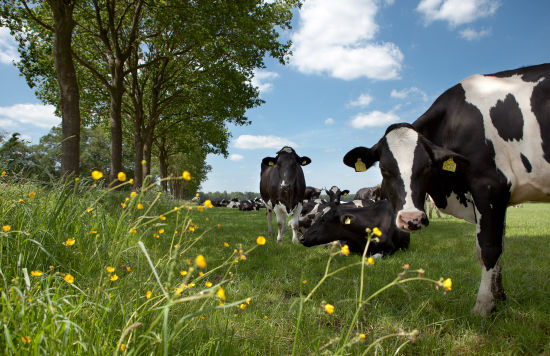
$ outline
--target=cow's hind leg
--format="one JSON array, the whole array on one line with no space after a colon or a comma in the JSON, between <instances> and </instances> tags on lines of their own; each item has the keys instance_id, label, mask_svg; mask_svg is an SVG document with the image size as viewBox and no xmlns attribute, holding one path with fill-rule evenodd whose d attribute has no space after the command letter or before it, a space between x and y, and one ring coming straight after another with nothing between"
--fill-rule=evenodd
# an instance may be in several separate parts
<instances>
[{"instance_id":1,"label":"cow's hind leg","mask_svg":"<svg viewBox=\"0 0 550 356\"><path fill-rule=\"evenodd\" d=\"M496 300L505 300L505 295L502 283L501 272L501 258L503 250L503 243L505 224L505 217L506 205L501 208L491 208L489 212L477 214L477 253L481 266L482 272L480 285L475 306L473 312L482 316L486 316L495 309L495 304Z\"/></svg>"},{"instance_id":2,"label":"cow's hind leg","mask_svg":"<svg viewBox=\"0 0 550 356\"><path fill-rule=\"evenodd\" d=\"M292 242L296 244L300 243L299 242L297 235L299 227L299 219L302 209L302 204L298 203L296 207L294 208L292 213L293 215L289 223L292 229Z\"/></svg>"},{"instance_id":3,"label":"cow's hind leg","mask_svg":"<svg viewBox=\"0 0 550 356\"><path fill-rule=\"evenodd\" d=\"M274 207L274 209L276 216L278 230L277 241L279 243L283 241L283 235L286 229L286 216L287 218L286 207L283 205L279 204Z\"/></svg>"}]
</instances>

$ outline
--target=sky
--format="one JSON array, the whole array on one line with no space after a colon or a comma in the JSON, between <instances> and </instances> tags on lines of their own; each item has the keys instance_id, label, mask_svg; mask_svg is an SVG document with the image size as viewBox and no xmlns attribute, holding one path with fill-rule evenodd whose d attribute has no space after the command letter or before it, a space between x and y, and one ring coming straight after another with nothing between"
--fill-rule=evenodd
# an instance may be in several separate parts
<instances>
[{"instance_id":1,"label":"sky","mask_svg":"<svg viewBox=\"0 0 550 356\"><path fill-rule=\"evenodd\" d=\"M466 77L476 74L488 74L530 65L550 62L550 0L305 0L303 6L295 15L292 29L281 34L283 40L291 39L293 55L285 66L266 58L266 68L256 70L253 84L259 88L264 104L246 112L251 124L246 126L230 126L231 138L228 157L209 155L206 162L213 167L200 190L205 192L224 191L259 191L261 158L275 155L285 144L293 147L299 155L309 157L313 162L303 168L307 185L329 188L334 185L354 192L363 187L374 186L381 181L379 170L374 167L366 172L357 173L342 163L343 156L350 150L358 146L370 147L381 138L387 126L397 122L412 122L428 109L437 97ZM54 109L41 104L12 63L17 60L17 46L5 28L0 28L0 103L0 131L20 132L23 138L35 143L61 120L54 115Z\"/></svg>"}]
</instances>

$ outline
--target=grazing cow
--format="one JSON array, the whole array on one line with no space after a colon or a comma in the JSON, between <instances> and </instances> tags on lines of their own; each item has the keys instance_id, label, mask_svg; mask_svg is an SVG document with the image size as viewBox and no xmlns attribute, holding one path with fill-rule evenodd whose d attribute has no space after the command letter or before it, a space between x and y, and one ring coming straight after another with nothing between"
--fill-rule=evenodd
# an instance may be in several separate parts
<instances>
[{"instance_id":1,"label":"grazing cow","mask_svg":"<svg viewBox=\"0 0 550 356\"><path fill-rule=\"evenodd\" d=\"M382 199L381 185L379 185L375 187L368 187L359 189L356 193L353 199L364 200L377 201Z\"/></svg>"},{"instance_id":2,"label":"grazing cow","mask_svg":"<svg viewBox=\"0 0 550 356\"><path fill-rule=\"evenodd\" d=\"M308 247L327 243L338 240L348 245L351 252L363 254L367 242L365 229L377 227L381 230L382 234L378 242L371 241L366 255L380 254L385 255L393 254L397 249L407 249L410 241L410 234L396 228L394 222L395 214L391 205L387 200L369 203L366 207L357 208L353 205L331 205L301 237L299 242Z\"/></svg>"},{"instance_id":3,"label":"grazing cow","mask_svg":"<svg viewBox=\"0 0 550 356\"><path fill-rule=\"evenodd\" d=\"M267 210L268 232L268 236L272 236L272 211L275 211L278 229L277 241L282 242L284 232L286 228L286 216L292 215L290 222L293 236L292 241L298 243L297 233L299 216L302 209L302 202L304 198L305 188L305 181L302 167L312 162L311 159L305 156L301 157L297 155L295 151L290 147L286 146L277 152L277 157L266 157L262 160L261 167L260 193L266 205Z\"/></svg>"},{"instance_id":4,"label":"grazing cow","mask_svg":"<svg viewBox=\"0 0 550 356\"><path fill-rule=\"evenodd\" d=\"M341 200L340 200L342 196L346 196L349 194L349 190L345 190L341 191L337 186L332 186L329 190L325 189L329 198L329 203L334 204L340 204Z\"/></svg>"},{"instance_id":5,"label":"grazing cow","mask_svg":"<svg viewBox=\"0 0 550 356\"><path fill-rule=\"evenodd\" d=\"M397 212L395 223L401 229L409 231L420 229L428 225L424 207L425 193L429 194L442 211L477 225L477 253L482 269L480 286L473 311L486 317L495 307L495 301L505 299L501 276L501 259L507 206L527 201L550 201L550 63L487 75L475 75L464 80L441 95L424 114L412 124L395 124L388 127L383 138L371 148L358 147L345 154L344 163L360 171L364 171L378 161L383 178L383 190Z\"/></svg>"},{"instance_id":6,"label":"grazing cow","mask_svg":"<svg viewBox=\"0 0 550 356\"><path fill-rule=\"evenodd\" d=\"M308 186L305 188L304 199L307 200L312 200L319 199L322 190L314 187Z\"/></svg>"}]
</instances>

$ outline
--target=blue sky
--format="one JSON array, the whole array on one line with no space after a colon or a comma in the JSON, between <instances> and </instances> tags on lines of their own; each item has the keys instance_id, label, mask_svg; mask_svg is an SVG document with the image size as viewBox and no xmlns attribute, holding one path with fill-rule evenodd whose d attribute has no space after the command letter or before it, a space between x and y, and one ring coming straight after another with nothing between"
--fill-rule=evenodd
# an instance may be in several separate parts
<instances>
[{"instance_id":1,"label":"blue sky","mask_svg":"<svg viewBox=\"0 0 550 356\"><path fill-rule=\"evenodd\" d=\"M306 0L301 10L295 15L293 30L283 33L283 38L292 38L294 55L286 67L268 59L267 68L257 71L254 84L259 86L265 104L246 113L252 124L244 127L231 127L230 157L208 156L208 162L213 168L207 180L202 185L202 191L259 191L260 162L263 157L272 156L285 144L293 146L299 155L311 157L312 163L304 168L306 183L317 187L337 185L352 192L362 187L376 185L381 179L377 168L358 174L342 163L343 154L357 146L370 146L378 141L388 125L394 122L411 122L421 115L442 92L468 76L479 73L485 74L530 65L550 62L550 0ZM17 56L15 44L5 29L0 28L0 74L3 83L0 87L0 129L9 132L18 131L26 138L35 142L60 120L53 115L53 108L41 105L11 62Z\"/></svg>"}]
</instances>

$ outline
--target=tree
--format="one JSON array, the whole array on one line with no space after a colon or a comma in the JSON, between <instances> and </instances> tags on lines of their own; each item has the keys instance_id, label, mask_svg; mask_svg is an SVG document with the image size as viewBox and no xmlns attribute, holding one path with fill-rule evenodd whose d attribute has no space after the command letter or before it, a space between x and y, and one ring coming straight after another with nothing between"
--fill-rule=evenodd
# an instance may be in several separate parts
<instances>
[{"instance_id":1,"label":"tree","mask_svg":"<svg viewBox=\"0 0 550 356\"><path fill-rule=\"evenodd\" d=\"M25 38L22 34L24 30L39 26L48 33L53 34L53 44L51 50L53 56L59 96L57 103L61 111L63 137L61 151L61 174L65 176L70 174L79 175L79 161L80 127L81 123L79 103L79 91L75 68L73 62L71 41L75 24L73 17L73 12L76 0L46 0L49 12L53 15L53 21L42 21L45 12L44 5L41 9L39 2L22 0L18 1L6 0L2 6L1 13L4 25L8 25L13 32L19 33L20 42L23 42Z\"/></svg>"},{"instance_id":2,"label":"tree","mask_svg":"<svg viewBox=\"0 0 550 356\"><path fill-rule=\"evenodd\" d=\"M78 65L76 69L80 82L80 96L84 123L96 126L105 122L107 117L110 129L111 179L122 169L123 142L133 141L135 154L134 165L137 185L140 180L141 160L147 160L146 174L150 172L153 147L162 146L161 139L173 140L178 130L193 126L196 134L203 138L199 147L206 153L227 154L227 145L230 135L227 124L243 125L250 122L245 116L246 110L262 103L257 90L251 84L254 69L264 67L264 58L269 55L284 64L290 48L290 41L280 41L278 30L290 28L293 9L301 4L298 0L281 0L267 3L263 0L216 1L208 0L179 0L146 2L142 0L89 0L76 3L74 10L73 57ZM27 41L20 41L23 60L19 68L30 83L37 86L40 97L50 101L56 101L52 83L54 78L48 66L48 32L36 27L29 34L25 33ZM42 3L36 3L33 11L45 13ZM126 127L129 121L134 128Z\"/></svg>"}]
</instances>

